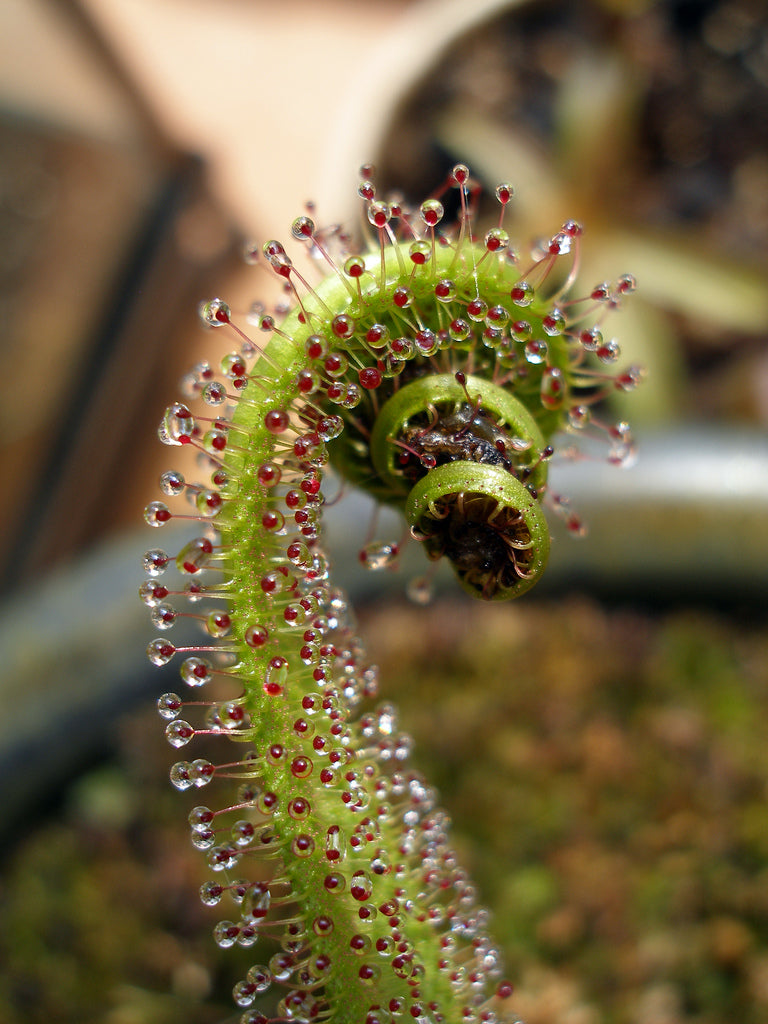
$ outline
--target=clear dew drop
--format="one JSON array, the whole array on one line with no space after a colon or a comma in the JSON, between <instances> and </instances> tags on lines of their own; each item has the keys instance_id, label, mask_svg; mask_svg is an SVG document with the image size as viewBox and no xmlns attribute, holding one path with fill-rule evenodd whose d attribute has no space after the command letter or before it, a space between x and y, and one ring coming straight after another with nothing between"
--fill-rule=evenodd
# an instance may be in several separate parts
<instances>
[{"instance_id":1,"label":"clear dew drop","mask_svg":"<svg viewBox=\"0 0 768 1024\"><path fill-rule=\"evenodd\" d=\"M429 227L434 227L441 221L444 215L444 208L441 202L436 199L428 199L421 204L420 213L423 221Z\"/></svg>"},{"instance_id":2,"label":"clear dew drop","mask_svg":"<svg viewBox=\"0 0 768 1024\"><path fill-rule=\"evenodd\" d=\"M213 779L215 772L215 767L212 762L202 758L199 758L192 762L189 770L191 782L195 787L200 788L204 787Z\"/></svg>"},{"instance_id":3,"label":"clear dew drop","mask_svg":"<svg viewBox=\"0 0 768 1024\"><path fill-rule=\"evenodd\" d=\"M502 252L509 246L509 235L503 228L493 228L485 234L484 242L487 250L491 252Z\"/></svg>"},{"instance_id":4,"label":"clear dew drop","mask_svg":"<svg viewBox=\"0 0 768 1024\"><path fill-rule=\"evenodd\" d=\"M359 560L366 569L377 571L391 567L396 561L399 555L399 547L395 543L375 541L365 546L359 553Z\"/></svg>"},{"instance_id":5,"label":"clear dew drop","mask_svg":"<svg viewBox=\"0 0 768 1024\"><path fill-rule=\"evenodd\" d=\"M245 981L239 981L233 986L232 993L233 1000L236 1006L243 1009L250 1007L254 1002L256 995L252 985Z\"/></svg>"},{"instance_id":6,"label":"clear dew drop","mask_svg":"<svg viewBox=\"0 0 768 1024\"><path fill-rule=\"evenodd\" d=\"M253 884L246 878L234 880L230 883L229 890L231 898L237 904L241 906Z\"/></svg>"},{"instance_id":7,"label":"clear dew drop","mask_svg":"<svg viewBox=\"0 0 768 1024\"><path fill-rule=\"evenodd\" d=\"M198 805L191 810L188 816L188 822L191 828L195 831L204 831L209 828L214 819L214 814L212 810L206 806Z\"/></svg>"},{"instance_id":8,"label":"clear dew drop","mask_svg":"<svg viewBox=\"0 0 768 1024\"><path fill-rule=\"evenodd\" d=\"M190 762L184 761L176 762L171 768L169 774L172 785L178 790L183 792L191 788L194 784L192 777L192 766Z\"/></svg>"},{"instance_id":9,"label":"clear dew drop","mask_svg":"<svg viewBox=\"0 0 768 1024\"><path fill-rule=\"evenodd\" d=\"M152 608L157 607L167 595L167 589L152 579L148 579L142 583L139 589L139 595L140 599L147 607Z\"/></svg>"},{"instance_id":10,"label":"clear dew drop","mask_svg":"<svg viewBox=\"0 0 768 1024\"><path fill-rule=\"evenodd\" d=\"M625 295L631 294L635 292L637 286L635 277L630 274L624 274L617 279L616 289L620 294Z\"/></svg>"},{"instance_id":11,"label":"clear dew drop","mask_svg":"<svg viewBox=\"0 0 768 1024\"><path fill-rule=\"evenodd\" d=\"M531 323L525 320L516 320L511 326L511 336L517 341L523 342L528 341L532 337L533 329Z\"/></svg>"},{"instance_id":12,"label":"clear dew drop","mask_svg":"<svg viewBox=\"0 0 768 1024\"><path fill-rule=\"evenodd\" d=\"M453 168L451 174L455 185L465 186L469 179L469 168L463 164L456 164Z\"/></svg>"},{"instance_id":13,"label":"clear dew drop","mask_svg":"<svg viewBox=\"0 0 768 1024\"><path fill-rule=\"evenodd\" d=\"M150 642L147 648L147 655L150 661L155 665L159 667L168 663L173 657L176 652L176 647L171 643L164 639L158 638Z\"/></svg>"},{"instance_id":14,"label":"clear dew drop","mask_svg":"<svg viewBox=\"0 0 768 1024\"><path fill-rule=\"evenodd\" d=\"M616 389L628 392L635 390L642 382L645 376L645 368L636 364L632 364L622 373L616 378L615 383Z\"/></svg>"},{"instance_id":15,"label":"clear dew drop","mask_svg":"<svg viewBox=\"0 0 768 1024\"><path fill-rule=\"evenodd\" d=\"M216 840L216 834L212 829L204 828L193 832L191 836L191 842L195 849L202 851L206 851L212 848Z\"/></svg>"},{"instance_id":16,"label":"clear dew drop","mask_svg":"<svg viewBox=\"0 0 768 1024\"><path fill-rule=\"evenodd\" d=\"M519 453L530 452L533 447L532 441L527 438L513 437L506 440L507 448Z\"/></svg>"},{"instance_id":17,"label":"clear dew drop","mask_svg":"<svg viewBox=\"0 0 768 1024\"><path fill-rule=\"evenodd\" d=\"M365 271L365 260L360 256L355 255L350 257L345 261L343 269L346 275L351 278L356 279L362 276Z\"/></svg>"},{"instance_id":18,"label":"clear dew drop","mask_svg":"<svg viewBox=\"0 0 768 1024\"><path fill-rule=\"evenodd\" d=\"M270 971L266 966L260 965L255 965L248 970L246 978L249 984L254 985L258 993L263 993L267 991L272 983L272 975Z\"/></svg>"},{"instance_id":19,"label":"clear dew drop","mask_svg":"<svg viewBox=\"0 0 768 1024\"><path fill-rule=\"evenodd\" d=\"M168 507L164 502L154 501L148 504L144 511L144 518L146 523L153 528L159 528L165 525L171 518L171 513Z\"/></svg>"},{"instance_id":20,"label":"clear dew drop","mask_svg":"<svg viewBox=\"0 0 768 1024\"><path fill-rule=\"evenodd\" d=\"M598 326L593 328L584 330L579 334L579 339L583 348L589 352L596 352L603 343L603 336Z\"/></svg>"},{"instance_id":21,"label":"clear dew drop","mask_svg":"<svg viewBox=\"0 0 768 1024\"><path fill-rule=\"evenodd\" d=\"M289 667L288 663L285 659L278 657L274 657L270 663L265 673L264 680L264 686L267 691L276 693L283 690L288 681L289 675Z\"/></svg>"},{"instance_id":22,"label":"clear dew drop","mask_svg":"<svg viewBox=\"0 0 768 1024\"><path fill-rule=\"evenodd\" d=\"M503 205L509 202L515 194L514 186L505 182L498 185L495 190L495 194L498 201Z\"/></svg>"},{"instance_id":23,"label":"clear dew drop","mask_svg":"<svg viewBox=\"0 0 768 1024\"><path fill-rule=\"evenodd\" d=\"M222 885L211 880L204 882L200 889L200 897L201 901L205 906L212 907L216 906L220 903L224 890Z\"/></svg>"},{"instance_id":24,"label":"clear dew drop","mask_svg":"<svg viewBox=\"0 0 768 1024\"><path fill-rule=\"evenodd\" d=\"M288 559L294 566L305 569L311 566L313 562L313 555L308 546L304 543L299 541L294 541L287 547L286 552Z\"/></svg>"},{"instance_id":25,"label":"clear dew drop","mask_svg":"<svg viewBox=\"0 0 768 1024\"><path fill-rule=\"evenodd\" d=\"M315 232L315 224L313 220L307 216L300 216L293 221L291 228L291 232L293 237L298 240L308 240Z\"/></svg>"},{"instance_id":26,"label":"clear dew drop","mask_svg":"<svg viewBox=\"0 0 768 1024\"><path fill-rule=\"evenodd\" d=\"M229 871L237 865L238 861L238 851L230 846L219 845L212 848L209 852L207 860L210 868L217 872Z\"/></svg>"},{"instance_id":27,"label":"clear dew drop","mask_svg":"<svg viewBox=\"0 0 768 1024\"><path fill-rule=\"evenodd\" d=\"M521 307L527 307L532 303L535 294L533 286L527 281L519 281L511 289L510 295L514 304Z\"/></svg>"},{"instance_id":28,"label":"clear dew drop","mask_svg":"<svg viewBox=\"0 0 768 1024\"><path fill-rule=\"evenodd\" d=\"M438 300L446 303L451 302L455 299L456 293L456 285L454 281L446 278L438 281L434 288L435 295Z\"/></svg>"},{"instance_id":29,"label":"clear dew drop","mask_svg":"<svg viewBox=\"0 0 768 1024\"><path fill-rule=\"evenodd\" d=\"M212 666L207 660L196 656L192 656L185 659L180 668L180 675L183 681L190 687L199 687L209 682L212 678Z\"/></svg>"},{"instance_id":30,"label":"clear dew drop","mask_svg":"<svg viewBox=\"0 0 768 1024\"><path fill-rule=\"evenodd\" d=\"M193 575L205 567L207 561L213 550L212 544L207 538L199 537L189 542L182 547L175 560L176 567L181 574Z\"/></svg>"},{"instance_id":31,"label":"clear dew drop","mask_svg":"<svg viewBox=\"0 0 768 1024\"><path fill-rule=\"evenodd\" d=\"M423 328L417 332L414 339L416 350L418 354L425 357L429 357L433 355L438 351L439 345L439 339L436 333L428 328Z\"/></svg>"},{"instance_id":32,"label":"clear dew drop","mask_svg":"<svg viewBox=\"0 0 768 1024\"><path fill-rule=\"evenodd\" d=\"M332 379L339 379L345 376L349 367L349 361L346 355L341 352L333 351L326 359L324 363L324 368L326 375Z\"/></svg>"},{"instance_id":33,"label":"clear dew drop","mask_svg":"<svg viewBox=\"0 0 768 1024\"><path fill-rule=\"evenodd\" d=\"M184 587L184 593L187 600L193 604L200 602L205 598L206 594L205 588L201 587L198 583L192 582L187 582Z\"/></svg>"},{"instance_id":34,"label":"clear dew drop","mask_svg":"<svg viewBox=\"0 0 768 1024\"><path fill-rule=\"evenodd\" d=\"M381 976L381 969L378 965L367 963L359 969L358 974L361 984L367 987L372 988L377 985ZM408 972L410 975L410 967Z\"/></svg>"},{"instance_id":35,"label":"clear dew drop","mask_svg":"<svg viewBox=\"0 0 768 1024\"><path fill-rule=\"evenodd\" d=\"M390 736L396 733L398 725L398 718L397 711L394 705L387 703L381 705L378 709L377 727L380 734Z\"/></svg>"},{"instance_id":36,"label":"clear dew drop","mask_svg":"<svg viewBox=\"0 0 768 1024\"><path fill-rule=\"evenodd\" d=\"M159 549L151 549L144 554L142 561L142 565L145 572L150 576L157 577L163 574L167 568L170 559L167 553Z\"/></svg>"},{"instance_id":37,"label":"clear dew drop","mask_svg":"<svg viewBox=\"0 0 768 1024\"><path fill-rule=\"evenodd\" d=\"M547 356L547 343L542 339L532 339L525 344L524 351L526 361L531 364L538 365L544 362Z\"/></svg>"},{"instance_id":38,"label":"clear dew drop","mask_svg":"<svg viewBox=\"0 0 768 1024\"><path fill-rule=\"evenodd\" d=\"M164 630L170 629L175 624L176 618L176 613L173 607L166 603L162 603L152 608L150 616L152 623L157 629Z\"/></svg>"},{"instance_id":39,"label":"clear dew drop","mask_svg":"<svg viewBox=\"0 0 768 1024\"><path fill-rule=\"evenodd\" d=\"M212 517L216 515L222 507L223 501L219 491L215 489L202 489L195 495L195 507L200 514L207 517Z\"/></svg>"},{"instance_id":40,"label":"clear dew drop","mask_svg":"<svg viewBox=\"0 0 768 1024\"><path fill-rule=\"evenodd\" d=\"M355 408L361 403L363 396L363 390L353 383L346 386L345 393L342 404L344 408L350 410Z\"/></svg>"},{"instance_id":41,"label":"clear dew drop","mask_svg":"<svg viewBox=\"0 0 768 1024\"><path fill-rule=\"evenodd\" d=\"M271 905L272 898L269 888L265 885L260 884L253 887L244 901L244 916L249 916L257 920L262 920L268 915Z\"/></svg>"},{"instance_id":42,"label":"clear dew drop","mask_svg":"<svg viewBox=\"0 0 768 1024\"><path fill-rule=\"evenodd\" d=\"M505 340L502 331L496 328L485 327L481 335L482 344L487 348L494 349L500 349ZM500 358L503 356L500 352Z\"/></svg>"},{"instance_id":43,"label":"clear dew drop","mask_svg":"<svg viewBox=\"0 0 768 1024\"><path fill-rule=\"evenodd\" d=\"M387 347L391 339L389 329L386 325L375 323L366 331L365 339L370 348L377 350L383 349Z\"/></svg>"},{"instance_id":44,"label":"clear dew drop","mask_svg":"<svg viewBox=\"0 0 768 1024\"><path fill-rule=\"evenodd\" d=\"M395 759L401 761L405 761L411 756L414 743L413 738L407 733L401 733L397 736L393 754Z\"/></svg>"},{"instance_id":45,"label":"clear dew drop","mask_svg":"<svg viewBox=\"0 0 768 1024\"><path fill-rule=\"evenodd\" d=\"M169 470L161 475L159 482L162 493L169 497L178 496L183 492L185 485L185 478L180 472L173 470Z\"/></svg>"},{"instance_id":46,"label":"clear dew drop","mask_svg":"<svg viewBox=\"0 0 768 1024\"><path fill-rule=\"evenodd\" d=\"M412 262L419 266L428 262L431 257L431 247L430 243L424 240L418 240L409 245L409 256Z\"/></svg>"},{"instance_id":47,"label":"clear dew drop","mask_svg":"<svg viewBox=\"0 0 768 1024\"><path fill-rule=\"evenodd\" d=\"M616 362L620 356L620 348L618 342L614 339L610 339L599 346L596 351L597 357L603 364L611 364Z\"/></svg>"},{"instance_id":48,"label":"clear dew drop","mask_svg":"<svg viewBox=\"0 0 768 1024\"><path fill-rule=\"evenodd\" d=\"M367 207L367 218L372 225L378 228L383 228L389 221L391 217L391 212L389 206L386 202L379 200L372 200Z\"/></svg>"},{"instance_id":49,"label":"clear dew drop","mask_svg":"<svg viewBox=\"0 0 768 1024\"><path fill-rule=\"evenodd\" d=\"M367 872L361 870L354 873L351 880L349 890L353 898L359 902L365 902L370 898L373 891L373 880Z\"/></svg>"},{"instance_id":50,"label":"clear dew drop","mask_svg":"<svg viewBox=\"0 0 768 1024\"><path fill-rule=\"evenodd\" d=\"M186 443L181 439L187 439L191 437L195 428L195 420L187 406L178 402L174 402L168 407L158 428L158 436L163 444L174 446Z\"/></svg>"},{"instance_id":51,"label":"clear dew drop","mask_svg":"<svg viewBox=\"0 0 768 1024\"><path fill-rule=\"evenodd\" d=\"M566 521L567 527L571 536L577 539L581 539L587 536L588 532L587 524L582 521L580 517L576 515L571 515Z\"/></svg>"},{"instance_id":52,"label":"clear dew drop","mask_svg":"<svg viewBox=\"0 0 768 1024\"><path fill-rule=\"evenodd\" d=\"M318 435L322 441L330 441L339 436L343 432L344 424L342 417L336 414L331 414L323 417L318 421L317 428Z\"/></svg>"},{"instance_id":53,"label":"clear dew drop","mask_svg":"<svg viewBox=\"0 0 768 1024\"><path fill-rule=\"evenodd\" d=\"M607 460L610 464L624 469L629 468L634 465L637 460L637 451L635 443L630 438L622 443L614 444L611 448Z\"/></svg>"},{"instance_id":54,"label":"clear dew drop","mask_svg":"<svg viewBox=\"0 0 768 1024\"><path fill-rule=\"evenodd\" d=\"M540 393L542 405L546 408L552 410L559 409L563 404L566 393L566 385L562 371L559 367L547 367L542 374Z\"/></svg>"},{"instance_id":55,"label":"clear dew drop","mask_svg":"<svg viewBox=\"0 0 768 1024\"><path fill-rule=\"evenodd\" d=\"M429 605L434 597L434 587L432 581L428 578L424 576L419 576L414 578L409 581L406 587L406 593L408 598L412 603L423 606Z\"/></svg>"},{"instance_id":56,"label":"clear dew drop","mask_svg":"<svg viewBox=\"0 0 768 1024\"><path fill-rule=\"evenodd\" d=\"M219 947L223 949L231 948L236 943L240 930L239 926L228 920L217 922L213 932L214 940Z\"/></svg>"},{"instance_id":57,"label":"clear dew drop","mask_svg":"<svg viewBox=\"0 0 768 1024\"><path fill-rule=\"evenodd\" d=\"M210 382L204 386L202 394L203 399L206 404L214 407L222 405L227 399L227 395L225 385L220 381Z\"/></svg>"},{"instance_id":58,"label":"clear dew drop","mask_svg":"<svg viewBox=\"0 0 768 1024\"><path fill-rule=\"evenodd\" d=\"M206 326L213 328L218 328L223 326L231 319L231 312L230 308L226 302L219 298L215 298L201 304L199 308L199 314L201 319Z\"/></svg>"},{"instance_id":59,"label":"clear dew drop","mask_svg":"<svg viewBox=\"0 0 768 1024\"><path fill-rule=\"evenodd\" d=\"M358 190L358 194L361 198L369 201L374 198L376 193L375 186L372 181L371 181L366 178L359 183Z\"/></svg>"},{"instance_id":60,"label":"clear dew drop","mask_svg":"<svg viewBox=\"0 0 768 1024\"><path fill-rule=\"evenodd\" d=\"M194 736L194 728L187 722L180 719L176 719L169 724L165 732L166 738L172 747L179 748L187 744Z\"/></svg>"},{"instance_id":61,"label":"clear dew drop","mask_svg":"<svg viewBox=\"0 0 768 1024\"><path fill-rule=\"evenodd\" d=\"M471 335L471 326L464 318L455 318L449 325L448 330L449 336L452 341L458 343L466 341Z\"/></svg>"},{"instance_id":62,"label":"clear dew drop","mask_svg":"<svg viewBox=\"0 0 768 1024\"><path fill-rule=\"evenodd\" d=\"M488 309L485 322L488 327L499 329L505 327L511 318L508 310L503 305L496 305Z\"/></svg>"},{"instance_id":63,"label":"clear dew drop","mask_svg":"<svg viewBox=\"0 0 768 1024\"><path fill-rule=\"evenodd\" d=\"M249 845L255 836L256 830L253 824L246 820L239 820L233 825L231 830L232 838L236 845L244 847Z\"/></svg>"},{"instance_id":64,"label":"clear dew drop","mask_svg":"<svg viewBox=\"0 0 768 1024\"><path fill-rule=\"evenodd\" d=\"M577 430L584 429L590 421L591 417L591 413L588 406L580 405L572 407L568 412L568 422L570 427Z\"/></svg>"},{"instance_id":65,"label":"clear dew drop","mask_svg":"<svg viewBox=\"0 0 768 1024\"><path fill-rule=\"evenodd\" d=\"M241 928L237 940L237 944L243 948L248 948L254 945L258 938L258 933L255 927L251 925Z\"/></svg>"},{"instance_id":66,"label":"clear dew drop","mask_svg":"<svg viewBox=\"0 0 768 1024\"><path fill-rule=\"evenodd\" d=\"M566 231L562 231L555 234L550 240L548 249L551 255L567 255L571 250L573 239L571 235Z\"/></svg>"},{"instance_id":67,"label":"clear dew drop","mask_svg":"<svg viewBox=\"0 0 768 1024\"><path fill-rule=\"evenodd\" d=\"M542 319L542 325L546 334L553 337L561 335L565 329L566 323L566 319L561 310L554 308Z\"/></svg>"},{"instance_id":68,"label":"clear dew drop","mask_svg":"<svg viewBox=\"0 0 768 1024\"><path fill-rule=\"evenodd\" d=\"M488 305L482 298L476 298L469 301L467 305L467 314L470 320L477 323L483 322L488 314Z\"/></svg>"},{"instance_id":69,"label":"clear dew drop","mask_svg":"<svg viewBox=\"0 0 768 1024\"><path fill-rule=\"evenodd\" d=\"M249 325L255 327L260 327L266 311L265 305L260 301L254 301L251 305L246 315L246 320ZM257 242L253 244L258 248L260 254L260 247ZM259 256L257 253L254 263L258 260Z\"/></svg>"},{"instance_id":70,"label":"clear dew drop","mask_svg":"<svg viewBox=\"0 0 768 1024\"><path fill-rule=\"evenodd\" d=\"M226 612L218 611L212 611L206 616L205 625L206 630L211 637L220 638L227 636L231 629L232 623L230 615Z\"/></svg>"},{"instance_id":71,"label":"clear dew drop","mask_svg":"<svg viewBox=\"0 0 768 1024\"><path fill-rule=\"evenodd\" d=\"M261 255L261 247L258 241L252 240L248 240L243 244L242 251L242 257L245 263L249 265L255 265L259 262Z\"/></svg>"},{"instance_id":72,"label":"clear dew drop","mask_svg":"<svg viewBox=\"0 0 768 1024\"><path fill-rule=\"evenodd\" d=\"M182 707L182 700L180 696L174 693L166 693L161 696L157 702L158 711L161 717L168 720L176 718L180 712Z\"/></svg>"},{"instance_id":73,"label":"clear dew drop","mask_svg":"<svg viewBox=\"0 0 768 1024\"><path fill-rule=\"evenodd\" d=\"M248 716L244 711L240 703L236 701L229 701L219 706L218 713L218 717L221 725L226 729L242 729L247 728L250 724L250 720Z\"/></svg>"},{"instance_id":74,"label":"clear dew drop","mask_svg":"<svg viewBox=\"0 0 768 1024\"><path fill-rule=\"evenodd\" d=\"M238 352L229 352L221 356L221 360L220 364L222 374L232 380L242 377L246 372L246 368L243 360L243 356ZM214 382L220 385L220 381Z\"/></svg>"}]
</instances>

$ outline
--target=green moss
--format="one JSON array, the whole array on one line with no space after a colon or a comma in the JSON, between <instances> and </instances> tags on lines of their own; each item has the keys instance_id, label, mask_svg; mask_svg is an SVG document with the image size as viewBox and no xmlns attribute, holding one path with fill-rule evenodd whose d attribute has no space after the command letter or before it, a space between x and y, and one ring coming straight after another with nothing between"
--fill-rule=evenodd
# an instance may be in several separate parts
<instances>
[{"instance_id":1,"label":"green moss","mask_svg":"<svg viewBox=\"0 0 768 1024\"><path fill-rule=\"evenodd\" d=\"M471 852L471 867L485 903L496 909L494 929L507 951L512 976L518 980L519 1013L530 1024L558 1024L576 1011L592 1024L634 1024L639 1018L689 1024L758 1024L768 1016L768 838L765 780L768 776L768 638L761 626L741 627L713 614L677 613L660 620L629 612L610 613L587 601L474 611L460 604L387 612L383 622L362 623L387 680L397 677L403 721L409 723L424 770L439 786L454 818L457 844ZM389 651L385 636L408 637L408 670L399 644Z\"/></svg>"}]
</instances>

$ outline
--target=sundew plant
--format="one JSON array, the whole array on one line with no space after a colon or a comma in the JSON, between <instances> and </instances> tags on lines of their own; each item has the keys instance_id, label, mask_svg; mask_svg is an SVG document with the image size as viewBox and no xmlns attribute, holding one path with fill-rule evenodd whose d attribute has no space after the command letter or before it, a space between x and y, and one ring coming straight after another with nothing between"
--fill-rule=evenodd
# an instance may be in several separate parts
<instances>
[{"instance_id":1,"label":"sundew plant","mask_svg":"<svg viewBox=\"0 0 768 1024\"><path fill-rule=\"evenodd\" d=\"M148 550L141 594L161 635L149 643L148 658L158 666L179 659L183 693L164 693L158 704L170 745L186 752L169 773L177 790L205 790L206 801L188 814L191 838L212 869L201 899L220 913L213 932L220 947L253 947L253 963L233 991L243 1024L328 1021L338 1024L387 1024L398 1021L486 1024L514 1019L514 998L473 886L451 849L447 818L428 783L408 765L411 742L390 702L379 702L379 676L355 630L347 598L334 584L321 536L326 469L404 514L408 533L432 562L448 559L461 586L483 602L519 597L542 576L549 552L548 515L561 516L574 534L584 529L567 502L546 481L562 435L600 435L609 461L622 466L633 458L628 424L609 422L597 410L611 392L633 390L642 375L635 365L618 371L619 345L605 332L605 319L635 287L630 275L583 289L576 283L583 228L570 220L530 253L513 248L503 223L514 189L499 184L496 221L480 238L473 231L480 191L465 166L457 165L443 189L414 209L378 198L370 167L363 168L359 190L368 240L357 248L340 230L320 231L306 214L292 223L292 248L268 240L259 256L284 283L282 309L241 319L218 297L201 306L202 319L227 345L218 367L202 362L183 380L184 399L169 406L159 430L164 444L195 448L207 479L196 484L171 469L160 478L164 499L149 503L144 518L155 528L177 519L199 521L199 535L176 553ZM166 631L185 616L199 620L206 638L194 646L176 646ZM400 545L372 541L360 554L371 570L396 564ZM217 761L193 755L197 737L223 737ZM443 204L449 189L458 191L457 219L448 224ZM413 599L428 598L426 576L411 586Z\"/></svg>"}]
</instances>

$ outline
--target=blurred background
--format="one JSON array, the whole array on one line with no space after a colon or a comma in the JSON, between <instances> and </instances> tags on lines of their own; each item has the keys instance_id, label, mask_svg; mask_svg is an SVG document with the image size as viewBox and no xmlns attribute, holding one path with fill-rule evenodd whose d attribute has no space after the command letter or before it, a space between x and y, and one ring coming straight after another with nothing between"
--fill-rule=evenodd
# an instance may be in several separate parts
<instances>
[{"instance_id":1,"label":"blurred background","mask_svg":"<svg viewBox=\"0 0 768 1024\"><path fill-rule=\"evenodd\" d=\"M768 1019L768 759L761 739L768 725L765 623L768 555L768 21L762 0L366 0L5 0L0 13L0 347L4 378L0 446L3 615L0 621L0 767L12 782L0 797L5 822L0 879L0 1017L9 1021L208 1022L230 1014L228 990L244 968L208 939L213 922L194 897L201 857L185 848L184 809L164 781L170 755L155 719L138 711L166 686L142 655L152 630L136 597L143 549L172 541L136 527L168 461L154 430L181 374L211 347L195 316L200 299L222 293L239 312L270 293L268 275L240 260L244 241L282 236L310 198L321 222L355 221L358 166L374 161L380 186L420 201L462 160L488 188L506 179L517 186L511 232L523 245L573 217L585 223L584 284L634 273L640 290L612 325L627 360L648 365L649 381L611 414L630 419L640 442L639 464L627 474L591 461L557 467L557 487L571 497L591 529L584 541L557 538L547 584L522 608L473 611L447 588L432 609L402 608L404 577L359 577L354 566L369 513L351 498L329 523L338 571L361 603L361 629L384 668L384 693L413 693L405 663L466 728L436 728L421 706L403 707L425 770L437 780L456 822L458 843L493 908L527 1024L715 1024ZM460 645L434 667L434 650L452 633ZM486 663L471 646L478 630L485 636Z\"/></svg>"}]
</instances>

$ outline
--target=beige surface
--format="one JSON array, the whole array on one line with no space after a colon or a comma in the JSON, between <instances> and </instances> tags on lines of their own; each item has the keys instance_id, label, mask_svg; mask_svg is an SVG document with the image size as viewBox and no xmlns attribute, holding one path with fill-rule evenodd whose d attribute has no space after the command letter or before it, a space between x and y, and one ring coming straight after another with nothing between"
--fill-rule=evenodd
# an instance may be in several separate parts
<instances>
[{"instance_id":1,"label":"beige surface","mask_svg":"<svg viewBox=\"0 0 768 1024\"><path fill-rule=\"evenodd\" d=\"M441 47L498 7L514 5L515 0L428 0L414 3L407 0L294 0L282 4L257 0L81 0L108 38L171 137L187 148L203 153L211 165L214 189L246 231L280 237L307 198L318 200L321 221L343 217L354 194L359 164L372 159L383 121L387 120L395 97L414 80Z\"/></svg>"}]
</instances>

